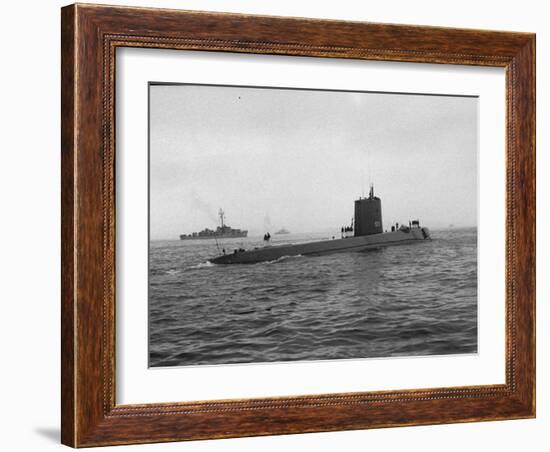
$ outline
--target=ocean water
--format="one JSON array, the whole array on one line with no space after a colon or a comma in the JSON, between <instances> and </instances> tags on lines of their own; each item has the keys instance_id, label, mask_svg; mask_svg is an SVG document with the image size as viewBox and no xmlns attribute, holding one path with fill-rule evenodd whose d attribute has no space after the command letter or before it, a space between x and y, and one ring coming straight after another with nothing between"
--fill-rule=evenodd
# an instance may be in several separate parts
<instances>
[{"instance_id":1,"label":"ocean water","mask_svg":"<svg viewBox=\"0 0 550 452\"><path fill-rule=\"evenodd\" d=\"M477 232L475 228L431 231L433 240L360 252L352 252L313 257L302 256L285 258L272 262L244 265L215 265L207 263L207 258L218 254L215 241L151 241L149 271L149 366L173 366L339 359L477 353ZM230 250L240 247L262 246L262 237L219 241L219 246ZM327 238L327 235L295 235L273 236L273 244Z\"/></svg>"}]
</instances>

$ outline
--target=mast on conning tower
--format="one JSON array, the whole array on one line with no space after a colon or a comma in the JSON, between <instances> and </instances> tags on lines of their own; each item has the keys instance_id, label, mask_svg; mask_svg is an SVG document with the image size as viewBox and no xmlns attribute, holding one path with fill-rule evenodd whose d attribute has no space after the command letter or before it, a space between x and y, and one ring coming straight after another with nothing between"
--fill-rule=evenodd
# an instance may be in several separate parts
<instances>
[{"instance_id":1,"label":"mast on conning tower","mask_svg":"<svg viewBox=\"0 0 550 452\"><path fill-rule=\"evenodd\" d=\"M220 207L219 211L218 215L219 215L221 223L221 227L224 228L225 224L224 223L224 216L225 216L224 212Z\"/></svg>"},{"instance_id":2,"label":"mast on conning tower","mask_svg":"<svg viewBox=\"0 0 550 452\"><path fill-rule=\"evenodd\" d=\"M370 186L369 197L369 199L373 199L374 197L374 186L371 182Z\"/></svg>"}]
</instances>

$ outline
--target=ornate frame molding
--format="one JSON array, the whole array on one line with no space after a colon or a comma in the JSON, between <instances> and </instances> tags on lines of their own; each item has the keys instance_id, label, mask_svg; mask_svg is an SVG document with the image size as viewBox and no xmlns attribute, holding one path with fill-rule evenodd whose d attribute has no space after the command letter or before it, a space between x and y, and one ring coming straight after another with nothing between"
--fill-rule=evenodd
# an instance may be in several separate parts
<instances>
[{"instance_id":1,"label":"ornate frame molding","mask_svg":"<svg viewBox=\"0 0 550 452\"><path fill-rule=\"evenodd\" d=\"M535 38L532 34L254 16L152 9L98 6L77 4L62 8L62 442L73 447L306 432L533 417L535 413ZM506 71L507 137L506 224L506 384L498 385L254 399L138 405L115 405L115 134L115 68L117 47L140 47L306 56L505 67Z\"/></svg>"}]
</instances>

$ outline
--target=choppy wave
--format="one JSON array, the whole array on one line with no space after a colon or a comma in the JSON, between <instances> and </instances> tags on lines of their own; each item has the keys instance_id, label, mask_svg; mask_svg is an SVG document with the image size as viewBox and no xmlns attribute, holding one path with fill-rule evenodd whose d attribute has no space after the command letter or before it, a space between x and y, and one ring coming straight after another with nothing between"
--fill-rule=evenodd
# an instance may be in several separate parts
<instances>
[{"instance_id":1,"label":"choppy wave","mask_svg":"<svg viewBox=\"0 0 550 452\"><path fill-rule=\"evenodd\" d=\"M205 262L200 262L194 265L187 267L188 270L196 269L200 269L209 268L216 266L217 265L209 261L203 261Z\"/></svg>"},{"instance_id":2,"label":"choppy wave","mask_svg":"<svg viewBox=\"0 0 550 452\"><path fill-rule=\"evenodd\" d=\"M163 366L238 363L470 353L477 352L477 235L475 229L457 229L446 231L432 231L433 241L378 249L367 253L345 253L314 257L286 256L271 262L254 265L215 265L207 260L218 253L215 246L207 241L193 242L152 242L150 250L149 301L150 366ZM248 237L240 246L247 248L262 245Z\"/></svg>"}]
</instances>

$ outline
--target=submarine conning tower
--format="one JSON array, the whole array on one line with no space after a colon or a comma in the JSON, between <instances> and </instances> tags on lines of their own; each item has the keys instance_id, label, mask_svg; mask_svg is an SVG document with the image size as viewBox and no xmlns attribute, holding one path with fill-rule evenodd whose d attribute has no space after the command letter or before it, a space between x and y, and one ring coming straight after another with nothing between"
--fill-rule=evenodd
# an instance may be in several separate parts
<instances>
[{"instance_id":1,"label":"submarine conning tower","mask_svg":"<svg viewBox=\"0 0 550 452\"><path fill-rule=\"evenodd\" d=\"M354 224L354 236L362 236L381 233L383 232L381 206L381 200L374 195L374 186L371 185L368 198L360 198L355 201Z\"/></svg>"}]
</instances>

